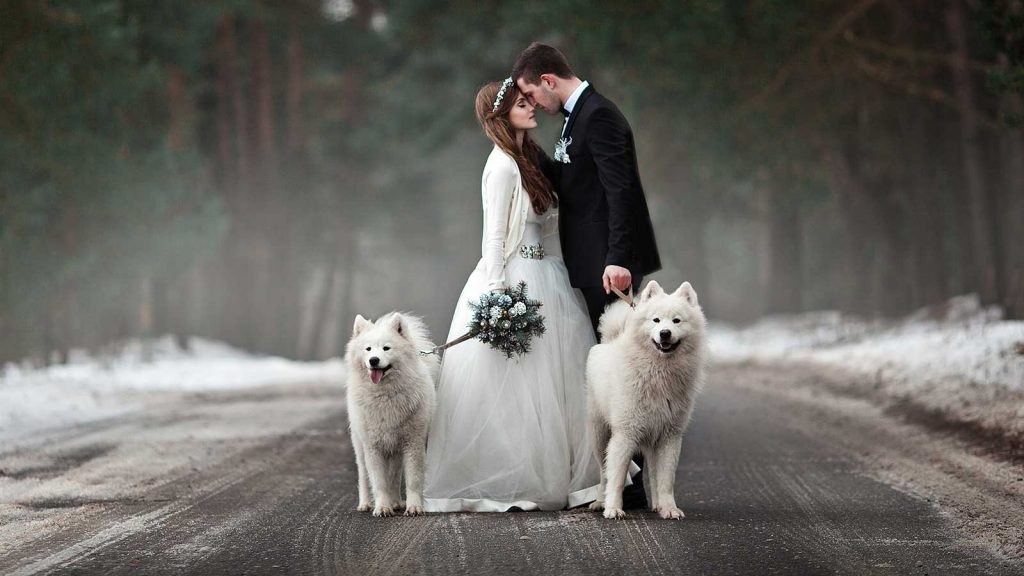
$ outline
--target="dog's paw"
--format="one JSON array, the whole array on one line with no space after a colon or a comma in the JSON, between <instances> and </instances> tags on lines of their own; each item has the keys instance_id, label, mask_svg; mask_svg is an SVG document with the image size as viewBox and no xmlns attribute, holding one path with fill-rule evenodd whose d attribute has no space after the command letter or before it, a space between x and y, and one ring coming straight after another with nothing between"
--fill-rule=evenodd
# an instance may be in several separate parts
<instances>
[{"instance_id":1,"label":"dog's paw","mask_svg":"<svg viewBox=\"0 0 1024 576\"><path fill-rule=\"evenodd\" d=\"M373 516L378 517L389 517L394 515L395 513L393 508L389 506L379 506L374 508L373 512Z\"/></svg>"},{"instance_id":2,"label":"dog's paw","mask_svg":"<svg viewBox=\"0 0 1024 576\"><path fill-rule=\"evenodd\" d=\"M664 507L658 510L660 517L664 519L683 519L685 516L682 510L677 507Z\"/></svg>"},{"instance_id":3,"label":"dog's paw","mask_svg":"<svg viewBox=\"0 0 1024 576\"><path fill-rule=\"evenodd\" d=\"M604 511L603 516L608 519L621 519L625 517L626 513L620 508L606 508Z\"/></svg>"},{"instance_id":4,"label":"dog's paw","mask_svg":"<svg viewBox=\"0 0 1024 576\"><path fill-rule=\"evenodd\" d=\"M370 511L372 508L372 504L368 502L362 502L364 503L359 503L359 504L356 509L357 511L362 512Z\"/></svg>"},{"instance_id":5,"label":"dog's paw","mask_svg":"<svg viewBox=\"0 0 1024 576\"><path fill-rule=\"evenodd\" d=\"M406 501L404 500L398 500L396 506L395 504L395 509L405 509L406 507Z\"/></svg>"},{"instance_id":6,"label":"dog's paw","mask_svg":"<svg viewBox=\"0 0 1024 576\"><path fill-rule=\"evenodd\" d=\"M594 511L599 511L604 509L604 502L602 501L596 500L588 505L588 509Z\"/></svg>"},{"instance_id":7,"label":"dog's paw","mask_svg":"<svg viewBox=\"0 0 1024 576\"><path fill-rule=\"evenodd\" d=\"M412 505L407 507L404 514L406 516L418 516L424 514L424 509L420 506L416 505Z\"/></svg>"}]
</instances>

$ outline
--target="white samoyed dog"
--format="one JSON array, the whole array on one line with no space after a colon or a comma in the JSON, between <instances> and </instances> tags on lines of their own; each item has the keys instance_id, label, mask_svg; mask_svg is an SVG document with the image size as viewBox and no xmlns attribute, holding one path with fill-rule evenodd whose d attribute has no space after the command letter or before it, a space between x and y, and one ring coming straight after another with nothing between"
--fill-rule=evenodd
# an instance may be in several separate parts
<instances>
[{"instance_id":1,"label":"white samoyed dog","mask_svg":"<svg viewBox=\"0 0 1024 576\"><path fill-rule=\"evenodd\" d=\"M589 428L596 454L603 464L598 498L589 508L596 510L604 509L605 518L623 518L622 491L631 456L639 450L645 458L645 488L650 506L664 518L682 519L685 514L677 507L674 495L674 480L684 431L688 424L694 404L705 378L706 321L692 286L686 281L673 293L667 295L656 281L650 281L642 292L634 309L620 301L609 306L600 319L601 342L590 350L587 366Z\"/></svg>"},{"instance_id":2,"label":"white samoyed dog","mask_svg":"<svg viewBox=\"0 0 1024 576\"><path fill-rule=\"evenodd\" d=\"M355 319L352 337L346 348L347 383L347 407L351 436L358 472L359 511L371 510L371 494L373 516L390 516L405 504L405 515L423 514L423 485L426 440L435 405L435 386L440 364L437 355L421 356L418 351L434 348L427 329L419 318L394 311L372 322L359 315ZM399 499L404 468L407 503Z\"/></svg>"}]
</instances>

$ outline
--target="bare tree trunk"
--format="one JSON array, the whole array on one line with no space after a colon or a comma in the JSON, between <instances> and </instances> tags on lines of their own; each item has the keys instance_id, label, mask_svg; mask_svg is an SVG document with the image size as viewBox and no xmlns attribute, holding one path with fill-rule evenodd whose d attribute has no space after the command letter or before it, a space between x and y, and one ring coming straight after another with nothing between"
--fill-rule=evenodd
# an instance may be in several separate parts
<instances>
[{"instance_id":1,"label":"bare tree trunk","mask_svg":"<svg viewBox=\"0 0 1024 576\"><path fill-rule=\"evenodd\" d=\"M917 307L935 304L944 300L948 294L941 215L944 199L936 196L944 190L936 180L934 166L934 151L927 144L939 136L934 134L930 123L933 119L924 108L912 111L909 148L912 152L911 164L905 188L909 191L913 215L909 220L914 267L912 306Z\"/></svg>"},{"instance_id":2,"label":"bare tree trunk","mask_svg":"<svg viewBox=\"0 0 1024 576\"><path fill-rule=\"evenodd\" d=\"M327 302L315 356L319 359L324 359L340 355L340 341L343 327L347 319L343 318L342 310L343 306L343 299L348 291L349 278L345 270L337 266L332 272L331 288Z\"/></svg>"},{"instance_id":3,"label":"bare tree trunk","mask_svg":"<svg viewBox=\"0 0 1024 576\"><path fill-rule=\"evenodd\" d=\"M42 359L41 366L50 366L52 352L58 348L57 327L59 312L55 301L54 305L46 306L44 311L45 315L42 337Z\"/></svg>"},{"instance_id":4,"label":"bare tree trunk","mask_svg":"<svg viewBox=\"0 0 1024 576\"><path fill-rule=\"evenodd\" d=\"M239 201L248 201L252 189L251 152L249 111L244 87L239 73L241 66L237 51L237 45L235 37L234 19L226 28L230 39L226 44L229 53L224 56L231 75L231 99L234 112L234 124L235 162L238 178L236 192L239 197Z\"/></svg>"},{"instance_id":5,"label":"bare tree trunk","mask_svg":"<svg viewBox=\"0 0 1024 576\"><path fill-rule=\"evenodd\" d=\"M342 236L342 244L340 248L340 258L334 267L330 293L324 313L325 318L322 325L316 350L318 359L328 358L343 354L342 346L343 336L352 324L354 316L352 308L354 279L359 257L356 249L357 235L350 229L346 229Z\"/></svg>"},{"instance_id":6,"label":"bare tree trunk","mask_svg":"<svg viewBox=\"0 0 1024 576\"><path fill-rule=\"evenodd\" d=\"M904 243L895 238L899 246L908 248L899 255L908 265L900 268L890 268L892 274L906 285L906 306L916 308L941 302L948 294L942 222L943 208L948 204L945 191L936 173L937 151L931 143L941 141L942 135L936 128L937 120L931 107L921 105L917 101L907 104L896 101L892 105L902 108L900 116L906 123L906 127L897 133L906 135L905 148L908 152L907 164L901 172L901 188L907 196L906 203L897 201L894 209L900 210L903 205L908 206L909 212L889 233L892 238L905 226L907 238ZM920 23L918 7L911 3L894 3L886 7L893 11L894 24L889 34L889 41L896 46L913 36ZM905 308L893 312L905 312Z\"/></svg>"},{"instance_id":7,"label":"bare tree trunk","mask_svg":"<svg viewBox=\"0 0 1024 576\"><path fill-rule=\"evenodd\" d=\"M842 310L862 314L877 313L877 304L874 294L876 267L872 244L881 236L871 206L872 201L864 187L859 148L854 137L846 136L843 141L836 138L826 141L824 148L832 184L838 190L842 224L840 232L843 236L841 260L841 274L842 284L839 305Z\"/></svg>"},{"instance_id":8,"label":"bare tree trunk","mask_svg":"<svg viewBox=\"0 0 1024 576\"><path fill-rule=\"evenodd\" d=\"M285 102L286 110L286 137L284 165L288 181L294 185L306 187L310 185L307 157L308 151L308 136L304 116L305 80L305 53L303 47L303 40L297 18L293 15L289 21L287 33ZM281 264L283 280L279 286L280 319L278 324L284 327L286 339L281 348L295 350L296 335L299 331L300 302L296 296L302 289L300 281L301 262L306 253L299 247L300 235L296 227L297 220L296 207L289 201L282 210L284 220L276 257ZM308 349L307 356L313 349Z\"/></svg>"},{"instance_id":9,"label":"bare tree trunk","mask_svg":"<svg viewBox=\"0 0 1024 576\"><path fill-rule=\"evenodd\" d=\"M238 59L235 29L236 21L233 12L225 12L218 23L217 36L218 79L217 94L218 158L219 162L218 179L227 211L231 218L230 230L220 253L221 266L211 268L217 298L211 303L210 312L217 317L213 333L230 341L238 342L239 334L244 332L239 324L244 314L238 301L240 296L235 290L242 268L237 248L241 224L244 220L242 212L243 167L245 163L245 106L238 74Z\"/></svg>"},{"instance_id":10,"label":"bare tree trunk","mask_svg":"<svg viewBox=\"0 0 1024 576\"><path fill-rule=\"evenodd\" d=\"M1004 286L1002 304L1009 319L1024 319L1024 129L1017 127L1005 129L1001 134L999 140L1003 171L1001 212L1003 219L1004 272L1003 279ZM1020 94L1006 93L1001 97L1000 106L1003 112L1016 115L1024 114L1024 104ZM1009 60L1006 54L999 54L1000 67L1009 67ZM1015 14L1020 14L1022 2L1017 2L1012 8Z\"/></svg>"},{"instance_id":11,"label":"bare tree trunk","mask_svg":"<svg viewBox=\"0 0 1024 576\"><path fill-rule=\"evenodd\" d=\"M756 248L758 268L757 275L757 292L760 296L756 312L757 316L761 316L771 311L769 293L773 275L772 266L771 238L772 228L769 215L771 210L772 195L767 184L763 183L768 176L762 174L758 176L757 181L756 211L758 215L758 222L757 222L759 241Z\"/></svg>"},{"instance_id":12,"label":"bare tree trunk","mask_svg":"<svg viewBox=\"0 0 1024 576\"><path fill-rule=\"evenodd\" d=\"M143 338L142 356L144 360L152 359L152 344L151 339L154 335L155 316L155 291L153 278L144 276L139 279L139 296L136 320L136 330L133 332Z\"/></svg>"},{"instance_id":13,"label":"bare tree trunk","mask_svg":"<svg viewBox=\"0 0 1024 576\"><path fill-rule=\"evenodd\" d=\"M791 313L800 311L802 304L802 239L798 204L784 192L780 192L781 184L777 181L768 182L768 217L769 265L768 284L769 310L774 313Z\"/></svg>"},{"instance_id":14,"label":"bare tree trunk","mask_svg":"<svg viewBox=\"0 0 1024 576\"><path fill-rule=\"evenodd\" d=\"M259 76L260 26L250 24L255 31L244 57L237 47L234 18L220 29L224 35L222 43L222 65L230 77L230 99L233 115L234 168L238 177L229 195L228 210L231 217L231 225L223 252L223 298L219 312L223 315L224 332L229 340L249 349L261 349L265 344L265 334L259 329L272 324L272 318L265 313L266 286L270 271L266 269L269 261L265 223L261 219L267 212L260 184L265 164L258 152L270 145L260 140L268 134L267 127L260 127L261 98L269 97L269 87L259 84L269 82L269 76ZM250 83L243 82L242 72L250 69L246 62L252 62L256 70Z\"/></svg>"},{"instance_id":15,"label":"bare tree trunk","mask_svg":"<svg viewBox=\"0 0 1024 576\"><path fill-rule=\"evenodd\" d=\"M960 126L961 149L969 214L971 251L973 258L973 271L969 273L984 302L991 303L997 300L998 279L995 253L996 223L992 217L989 197L986 193L982 169L982 154L979 139L978 121L973 82L968 69L969 54L965 12L963 0L949 0L945 14L947 32L954 51L955 63L952 67L954 94L961 111Z\"/></svg>"},{"instance_id":16,"label":"bare tree trunk","mask_svg":"<svg viewBox=\"0 0 1024 576\"><path fill-rule=\"evenodd\" d=\"M294 16L289 23L287 42L287 73L286 96L287 141L289 164L294 163L301 158L307 147L307 133L302 110L305 88L305 57L300 30Z\"/></svg>"},{"instance_id":17,"label":"bare tree trunk","mask_svg":"<svg viewBox=\"0 0 1024 576\"><path fill-rule=\"evenodd\" d=\"M318 265L313 269L306 282L302 295L300 316L297 341L295 352L296 357L303 360L313 359L313 352L317 343L317 333L320 326L318 320L323 314L317 315L325 301L325 295L331 291L331 269L324 265Z\"/></svg>"},{"instance_id":18,"label":"bare tree trunk","mask_svg":"<svg viewBox=\"0 0 1024 576\"><path fill-rule=\"evenodd\" d=\"M1019 129L1006 131L1002 136L1001 143L1004 181L1003 204L1002 208L1005 252L1003 281L1005 287L1003 291L1003 304L1008 317L1016 319L1024 318L1024 136ZM1012 106L1019 112L1024 111L1019 96L1014 95L1006 97L1017 100Z\"/></svg>"},{"instance_id":19,"label":"bare tree trunk","mask_svg":"<svg viewBox=\"0 0 1024 576\"><path fill-rule=\"evenodd\" d=\"M229 209L237 200L238 175L237 156L233 153L234 149L235 134L233 127L239 120L235 99L237 78L235 69L237 57L236 53L233 15L226 13L220 17L217 32L217 53L218 71L217 94L217 139L219 183Z\"/></svg>"},{"instance_id":20,"label":"bare tree trunk","mask_svg":"<svg viewBox=\"0 0 1024 576\"><path fill-rule=\"evenodd\" d=\"M251 25L253 60L253 91L256 104L256 152L261 164L259 169L269 181L265 184L272 187L276 169L276 156L274 134L271 68L268 37L265 25L260 20L252 20Z\"/></svg>"},{"instance_id":21,"label":"bare tree trunk","mask_svg":"<svg viewBox=\"0 0 1024 576\"><path fill-rule=\"evenodd\" d=\"M323 346L323 342L327 329L326 325L330 322L328 316L335 305L337 286L340 282L337 259L332 257L330 264L326 267L323 287L319 294L320 298L316 301L314 321L311 326L312 338L309 345L309 356L305 359L320 359L319 352Z\"/></svg>"},{"instance_id":22,"label":"bare tree trunk","mask_svg":"<svg viewBox=\"0 0 1024 576\"><path fill-rule=\"evenodd\" d=\"M353 307L356 274L359 266L359 254L356 248L355 243L357 238L357 234L349 234L350 244L347 249L346 259L340 269L343 281L340 292L341 299L339 303L338 312L339 327L336 333L338 345L334 346L324 357L339 355L340 344L343 340L343 336L352 324L355 314Z\"/></svg>"},{"instance_id":23,"label":"bare tree trunk","mask_svg":"<svg viewBox=\"0 0 1024 576\"><path fill-rule=\"evenodd\" d=\"M678 262L684 279L689 280L698 291L703 290L707 291L710 284L709 266L707 261L706 228L709 220L707 214L690 214L686 221L686 248L679 253L683 256ZM714 301L709 299L709 303Z\"/></svg>"},{"instance_id":24,"label":"bare tree trunk","mask_svg":"<svg viewBox=\"0 0 1024 576\"><path fill-rule=\"evenodd\" d=\"M185 76L181 70L174 66L167 66L164 71L167 78L167 86L166 90L169 114L168 142L171 149L175 151L183 150L190 144L192 139L191 120L193 107L186 89Z\"/></svg>"},{"instance_id":25,"label":"bare tree trunk","mask_svg":"<svg viewBox=\"0 0 1024 576\"><path fill-rule=\"evenodd\" d=\"M172 333L178 346L183 350L187 348L187 308L192 303L187 299L182 297L181 288L185 281L180 277L164 275L154 279L153 289L154 305L154 327L157 334ZM193 136L192 122L194 107L186 88L186 79L184 73L176 66L167 66L164 71L167 78L167 95L169 114L168 140L170 149L174 152L184 150L192 144Z\"/></svg>"},{"instance_id":26,"label":"bare tree trunk","mask_svg":"<svg viewBox=\"0 0 1024 576\"><path fill-rule=\"evenodd\" d=\"M77 307L78 291L77 280L73 275L62 282L58 297L56 309L60 312L57 318L57 342L60 364L68 364L71 346L78 335L77 324ZM79 230L78 209L75 204L76 200L73 194L69 194L65 201L61 214L61 235L62 251L69 262L77 255L79 240L78 236Z\"/></svg>"}]
</instances>

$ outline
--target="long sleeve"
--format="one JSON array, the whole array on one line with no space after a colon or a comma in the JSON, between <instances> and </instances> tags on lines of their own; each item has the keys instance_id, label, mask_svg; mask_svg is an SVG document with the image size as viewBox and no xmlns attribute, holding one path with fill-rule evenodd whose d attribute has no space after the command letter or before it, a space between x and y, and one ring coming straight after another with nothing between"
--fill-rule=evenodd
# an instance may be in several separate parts
<instances>
[{"instance_id":1,"label":"long sleeve","mask_svg":"<svg viewBox=\"0 0 1024 576\"><path fill-rule=\"evenodd\" d=\"M628 267L632 250L631 230L632 230L631 166L634 161L633 151L628 125L622 117L611 110L602 109L595 112L591 119L590 131L588 135L589 146L595 162L599 179L605 192L609 211L609 222L608 251L605 264Z\"/></svg>"},{"instance_id":2,"label":"long sleeve","mask_svg":"<svg viewBox=\"0 0 1024 576\"><path fill-rule=\"evenodd\" d=\"M504 251L513 194L517 180L517 176L512 166L502 162L490 167L485 172L483 185L484 189L484 232L482 256L489 290L502 289L506 287Z\"/></svg>"}]
</instances>

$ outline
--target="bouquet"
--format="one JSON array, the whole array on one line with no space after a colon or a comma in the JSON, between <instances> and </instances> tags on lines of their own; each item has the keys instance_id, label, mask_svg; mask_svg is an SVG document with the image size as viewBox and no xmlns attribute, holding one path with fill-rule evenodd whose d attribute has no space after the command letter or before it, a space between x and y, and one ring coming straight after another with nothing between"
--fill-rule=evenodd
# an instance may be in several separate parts
<instances>
[{"instance_id":1,"label":"bouquet","mask_svg":"<svg viewBox=\"0 0 1024 576\"><path fill-rule=\"evenodd\" d=\"M501 351L509 358L529 353L532 337L545 334L544 318L538 312L542 302L529 299L527 295L527 284L521 281L517 286L481 295L477 302L469 302L473 315L467 327L468 332L459 338L424 353L436 353L472 338L488 344L494 349Z\"/></svg>"}]
</instances>

